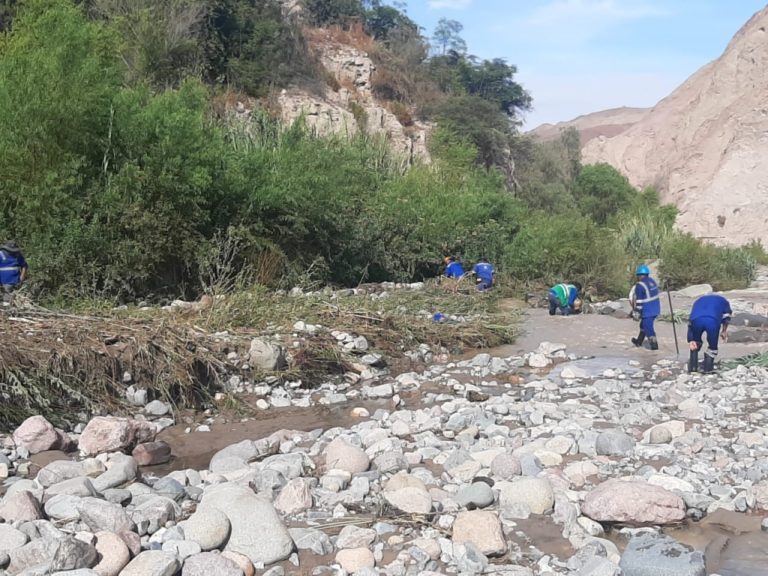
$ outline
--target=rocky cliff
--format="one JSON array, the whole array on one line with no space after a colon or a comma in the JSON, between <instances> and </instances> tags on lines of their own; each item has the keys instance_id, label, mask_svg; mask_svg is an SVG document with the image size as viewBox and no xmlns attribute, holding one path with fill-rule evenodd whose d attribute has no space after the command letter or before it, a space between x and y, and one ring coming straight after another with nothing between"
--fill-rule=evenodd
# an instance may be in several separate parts
<instances>
[{"instance_id":1,"label":"rocky cliff","mask_svg":"<svg viewBox=\"0 0 768 576\"><path fill-rule=\"evenodd\" d=\"M530 131L529 134L542 141L554 140L559 137L561 130L571 127L575 128L580 132L582 147L594 138L608 138L618 135L633 126L649 112L649 108L642 108L620 107L615 109L606 110L580 116L572 120L553 124L543 124Z\"/></svg>"},{"instance_id":2,"label":"rocky cliff","mask_svg":"<svg viewBox=\"0 0 768 576\"><path fill-rule=\"evenodd\" d=\"M734 37L721 57L698 71L669 96L661 101L637 123L613 137L604 136L588 141L583 151L585 163L606 161L623 171L637 187L652 184L659 186L664 201L674 203L681 211L678 221L681 227L699 237L723 244L742 244L756 238L768 245L768 142L768 7L753 16Z\"/></svg>"},{"instance_id":3,"label":"rocky cliff","mask_svg":"<svg viewBox=\"0 0 768 576\"><path fill-rule=\"evenodd\" d=\"M382 134L386 136L394 152L409 164L416 160L429 161L427 146L428 125L417 122L405 127L385 104L377 100L372 93L372 78L376 68L374 62L364 51L335 41L328 32L316 29L312 44L321 64L333 80L318 93L296 88L283 90L277 99L283 122L290 123L303 116L308 125L322 134L336 134L353 135L363 130L370 134Z\"/></svg>"}]
</instances>

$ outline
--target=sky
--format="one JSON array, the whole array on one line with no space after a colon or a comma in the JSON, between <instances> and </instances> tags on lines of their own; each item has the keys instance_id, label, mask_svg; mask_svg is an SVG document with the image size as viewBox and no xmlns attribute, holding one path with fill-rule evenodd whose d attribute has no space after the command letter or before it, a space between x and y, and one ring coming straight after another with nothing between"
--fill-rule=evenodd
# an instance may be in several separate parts
<instances>
[{"instance_id":1,"label":"sky","mask_svg":"<svg viewBox=\"0 0 768 576\"><path fill-rule=\"evenodd\" d=\"M524 130L532 129L541 124L569 120L583 114L621 106L650 107L670 93L699 68L721 55L731 38L752 15L767 5L764 0L407 0L407 14L422 27L425 36L430 37L438 21L443 18L460 21L465 26L461 34L468 46L468 52L482 58L502 58L518 67L517 79L533 96L533 110L525 114Z\"/></svg>"}]
</instances>

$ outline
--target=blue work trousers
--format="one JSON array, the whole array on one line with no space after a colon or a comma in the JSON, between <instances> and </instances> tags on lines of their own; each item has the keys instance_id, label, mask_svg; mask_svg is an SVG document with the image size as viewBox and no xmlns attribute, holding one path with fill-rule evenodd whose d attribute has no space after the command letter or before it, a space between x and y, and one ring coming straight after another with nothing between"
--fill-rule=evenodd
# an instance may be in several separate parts
<instances>
[{"instance_id":1,"label":"blue work trousers","mask_svg":"<svg viewBox=\"0 0 768 576\"><path fill-rule=\"evenodd\" d=\"M656 335L654 323L657 316L649 316L647 317L641 317L640 324L640 329L644 332L647 337L655 337Z\"/></svg>"},{"instance_id":2,"label":"blue work trousers","mask_svg":"<svg viewBox=\"0 0 768 576\"><path fill-rule=\"evenodd\" d=\"M718 348L719 338L721 323L718 319L709 317L701 317L690 321L688 328L687 342L695 342L701 351L703 336L706 332L708 349L714 354L711 355L716 355Z\"/></svg>"}]
</instances>

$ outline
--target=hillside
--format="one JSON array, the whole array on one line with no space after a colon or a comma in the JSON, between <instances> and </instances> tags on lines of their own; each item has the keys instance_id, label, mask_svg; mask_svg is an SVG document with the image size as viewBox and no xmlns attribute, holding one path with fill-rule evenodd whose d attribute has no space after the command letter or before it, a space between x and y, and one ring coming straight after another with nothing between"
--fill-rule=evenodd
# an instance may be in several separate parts
<instances>
[{"instance_id":1,"label":"hillside","mask_svg":"<svg viewBox=\"0 0 768 576\"><path fill-rule=\"evenodd\" d=\"M664 201L673 203L681 210L677 225L699 237L723 244L740 245L756 238L768 243L768 165L764 160L768 151L768 106L765 99L768 89L768 46L766 32L768 13L768 7L755 14L735 36L721 57L699 70L632 127L613 137L602 137L589 141L583 149L584 162L607 162L625 173L633 184L640 186L654 184L659 187Z\"/></svg>"},{"instance_id":2,"label":"hillside","mask_svg":"<svg viewBox=\"0 0 768 576\"><path fill-rule=\"evenodd\" d=\"M582 146L596 138L610 138L622 133L643 119L650 109L644 108L621 107L613 109L582 115L572 120L560 122L553 124L545 123L527 132L541 141L550 141L559 138L561 130L571 127L576 128L580 133Z\"/></svg>"}]
</instances>

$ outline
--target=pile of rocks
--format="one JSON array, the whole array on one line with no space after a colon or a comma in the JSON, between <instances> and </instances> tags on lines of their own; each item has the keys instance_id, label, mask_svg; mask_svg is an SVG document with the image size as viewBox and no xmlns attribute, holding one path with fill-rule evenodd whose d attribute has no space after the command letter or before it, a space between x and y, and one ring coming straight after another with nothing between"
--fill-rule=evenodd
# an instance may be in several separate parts
<instances>
[{"instance_id":1,"label":"pile of rocks","mask_svg":"<svg viewBox=\"0 0 768 576\"><path fill-rule=\"evenodd\" d=\"M78 438L71 439L37 416L13 435L15 471L0 506L0 566L7 574L138 575L254 574L349 574L404 576L420 574L579 575L704 575L704 556L668 538L658 528L719 510L768 511L768 409L761 400L768 394L768 370L747 367L706 377L683 374L671 362L661 362L649 370L620 366L595 374L571 365L564 345L542 343L538 350L522 357L498 358L483 353L467 361L434 365L422 372L401 374L375 395L394 397L392 407L375 411L351 427L309 431L280 430L265 438L244 440L215 453L207 470L178 470L160 478L142 477L137 466L169 458L170 447L152 441L155 428L147 421L106 418L93 419ZM76 440L84 460L51 462L32 479L23 478L18 466L25 454ZM552 527L561 544L561 554L545 553L526 531L529 522ZM413 409L397 409L399 391L421 389L421 405ZM545 363L561 363L558 376L524 372L524 366ZM623 524L624 553L604 534L608 526Z\"/></svg>"}]
</instances>

